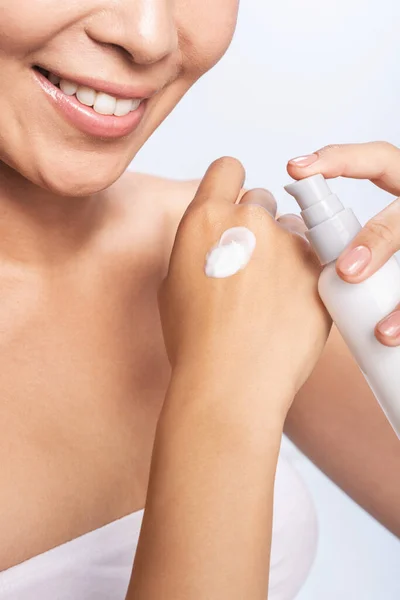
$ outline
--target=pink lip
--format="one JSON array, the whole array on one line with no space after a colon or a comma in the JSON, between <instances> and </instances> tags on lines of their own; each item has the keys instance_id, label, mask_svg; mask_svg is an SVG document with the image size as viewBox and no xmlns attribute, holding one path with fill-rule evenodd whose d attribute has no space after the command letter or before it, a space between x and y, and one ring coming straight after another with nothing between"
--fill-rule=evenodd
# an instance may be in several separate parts
<instances>
[{"instance_id":1,"label":"pink lip","mask_svg":"<svg viewBox=\"0 0 400 600\"><path fill-rule=\"evenodd\" d=\"M128 135L134 131L140 124L144 115L147 103L145 99L141 103L137 110L131 112L125 116L121 117L102 115L97 113L90 107L85 106L78 101L75 96L68 96L50 82L43 74L36 70L33 71L35 78L50 101L66 119L69 122L82 132L95 137L110 139L117 139ZM107 93L103 84L102 89L93 86L93 89ZM113 94L109 91L107 92L120 98L127 97L125 94ZM136 91L136 95L132 94L129 98L139 98L144 96L139 96ZM109 88L117 89L110 85Z\"/></svg>"}]
</instances>

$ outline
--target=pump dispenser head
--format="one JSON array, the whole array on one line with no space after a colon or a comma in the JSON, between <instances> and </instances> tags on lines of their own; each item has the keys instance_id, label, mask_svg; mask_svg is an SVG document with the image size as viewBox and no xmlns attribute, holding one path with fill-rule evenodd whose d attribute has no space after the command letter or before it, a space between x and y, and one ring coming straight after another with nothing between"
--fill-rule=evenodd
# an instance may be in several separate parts
<instances>
[{"instance_id":1,"label":"pump dispenser head","mask_svg":"<svg viewBox=\"0 0 400 600\"><path fill-rule=\"evenodd\" d=\"M285 190L294 197L302 210L301 214L308 229L307 236L323 266L337 259L343 251L351 242L361 229L361 225L351 209L345 208L337 196L332 193L322 173L285 186Z\"/></svg>"},{"instance_id":2,"label":"pump dispenser head","mask_svg":"<svg viewBox=\"0 0 400 600\"><path fill-rule=\"evenodd\" d=\"M285 188L288 193L295 197L296 200L300 207L303 211L320 202L332 194L327 182L323 176L320 174L288 185Z\"/></svg>"}]
</instances>

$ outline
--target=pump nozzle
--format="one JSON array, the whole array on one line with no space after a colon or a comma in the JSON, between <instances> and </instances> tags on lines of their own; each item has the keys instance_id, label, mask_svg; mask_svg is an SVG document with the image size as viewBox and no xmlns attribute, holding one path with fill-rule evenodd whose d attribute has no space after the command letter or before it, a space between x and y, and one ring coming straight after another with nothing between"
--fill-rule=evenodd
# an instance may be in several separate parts
<instances>
[{"instance_id":1,"label":"pump nozzle","mask_svg":"<svg viewBox=\"0 0 400 600\"><path fill-rule=\"evenodd\" d=\"M285 186L285 190L294 197L302 210L301 214L308 229L307 236L323 265L337 259L342 252L361 229L361 225L350 208L345 208L337 196L333 194L322 174L318 174Z\"/></svg>"},{"instance_id":2,"label":"pump nozzle","mask_svg":"<svg viewBox=\"0 0 400 600\"><path fill-rule=\"evenodd\" d=\"M323 200L332 194L332 193L325 179L322 174L319 174L285 186L285 190L294 197L302 210L305 210Z\"/></svg>"}]
</instances>

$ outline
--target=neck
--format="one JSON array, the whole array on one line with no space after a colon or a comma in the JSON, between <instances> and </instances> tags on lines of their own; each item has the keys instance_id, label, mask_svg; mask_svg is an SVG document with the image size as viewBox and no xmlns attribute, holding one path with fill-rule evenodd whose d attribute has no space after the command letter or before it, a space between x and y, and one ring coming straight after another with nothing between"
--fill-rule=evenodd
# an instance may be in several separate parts
<instances>
[{"instance_id":1,"label":"neck","mask_svg":"<svg viewBox=\"0 0 400 600\"><path fill-rule=\"evenodd\" d=\"M58 196L33 184L18 173L3 163L0 163L0 258L21 263L33 263L40 266L62 262L86 246L99 226L104 210L104 201L108 195L107 191L92 196L75 198Z\"/></svg>"}]
</instances>

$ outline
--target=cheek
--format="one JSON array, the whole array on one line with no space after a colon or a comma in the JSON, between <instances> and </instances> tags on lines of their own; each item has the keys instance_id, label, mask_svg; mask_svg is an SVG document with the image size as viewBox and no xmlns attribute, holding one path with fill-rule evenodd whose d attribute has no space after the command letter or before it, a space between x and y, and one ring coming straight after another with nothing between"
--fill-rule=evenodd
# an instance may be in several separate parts
<instances>
[{"instance_id":1,"label":"cheek","mask_svg":"<svg viewBox=\"0 0 400 600\"><path fill-rule=\"evenodd\" d=\"M0 51L4 57L21 59L27 55L40 49L50 40L66 28L72 25L87 12L93 2L92 0L86 1L84 11L79 0L70 0L64 3L57 0L18 0L14 2L7 0L0 0Z\"/></svg>"},{"instance_id":2,"label":"cheek","mask_svg":"<svg viewBox=\"0 0 400 600\"><path fill-rule=\"evenodd\" d=\"M182 41L183 61L185 72L199 76L213 67L222 57L230 45L236 24L239 0L189 0L182 3L182 7L178 14L178 26L181 33Z\"/></svg>"}]
</instances>

